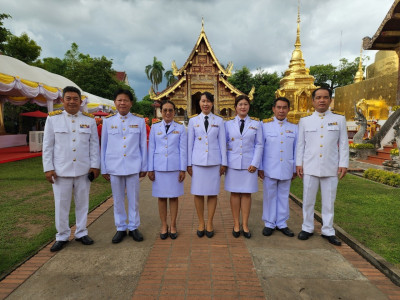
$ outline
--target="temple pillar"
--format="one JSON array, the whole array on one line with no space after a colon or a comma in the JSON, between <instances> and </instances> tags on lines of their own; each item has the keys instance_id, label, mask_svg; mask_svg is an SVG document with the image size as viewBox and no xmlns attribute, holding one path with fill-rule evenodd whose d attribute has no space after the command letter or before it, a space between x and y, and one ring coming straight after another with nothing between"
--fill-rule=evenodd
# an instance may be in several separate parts
<instances>
[{"instance_id":1,"label":"temple pillar","mask_svg":"<svg viewBox=\"0 0 400 300\"><path fill-rule=\"evenodd\" d=\"M6 134L4 123L4 102L0 101L0 134Z\"/></svg>"}]
</instances>

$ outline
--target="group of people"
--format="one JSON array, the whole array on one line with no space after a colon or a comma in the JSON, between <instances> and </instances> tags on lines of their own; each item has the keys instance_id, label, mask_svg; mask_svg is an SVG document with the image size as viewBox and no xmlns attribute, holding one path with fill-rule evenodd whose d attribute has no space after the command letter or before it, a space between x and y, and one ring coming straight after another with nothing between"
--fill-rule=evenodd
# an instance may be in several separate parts
<instances>
[{"instance_id":1,"label":"group of people","mask_svg":"<svg viewBox=\"0 0 400 300\"><path fill-rule=\"evenodd\" d=\"M80 112L80 91L73 87L66 87L63 92L64 111L50 113L46 123L43 145L43 162L46 179L53 184L55 203L57 236L51 251L58 251L67 243L70 233L68 221L72 190L74 194L76 210L76 226L75 239L88 246L94 242L88 235L86 227L90 182L101 173L106 180L110 181L114 200L114 217L116 229L112 242L119 243L129 234L136 241L143 241L143 236L138 229L140 225L139 204L139 178L147 176L152 182L152 195L157 198L161 224L160 239L176 239L178 235L176 223L178 211L178 198L184 194L183 183L187 172L191 177L191 188L198 218L197 236L212 238L214 234L213 219L220 190L220 177L225 174L224 189L229 192L233 221L232 235L237 239L241 234L246 238L252 238L248 223L251 207L251 194L258 191L258 178L263 179L263 210L262 219L265 226L262 232L264 236L271 236L275 229L290 237L295 236L287 224L289 217L289 204L288 200L291 180L297 176L304 180L302 231L297 235L300 240L307 240L314 232L313 214L317 191L321 185L323 224L321 234L332 244L341 245L333 228L334 204L338 180L346 174L348 163L348 143L345 117L330 111L329 106L332 100L332 91L321 87L311 94L315 112L301 119L298 126L288 121L287 116L290 109L290 101L282 96L273 102L273 117L262 121L249 116L250 100L246 95L240 95L235 100L236 116L225 120L213 112L214 98L212 93L203 92L198 103L202 113L190 117L187 130L181 123L174 121L175 104L167 99L161 105L162 120L152 123L147 147L146 138L146 125L143 117L130 112L134 96L127 90L117 90L114 100L117 113L105 118L103 122L100 154L96 125L90 115ZM125 209L125 193L128 200L128 213ZM204 216L205 196L207 204L207 217ZM168 225L168 201L171 219Z\"/></svg>"}]
</instances>

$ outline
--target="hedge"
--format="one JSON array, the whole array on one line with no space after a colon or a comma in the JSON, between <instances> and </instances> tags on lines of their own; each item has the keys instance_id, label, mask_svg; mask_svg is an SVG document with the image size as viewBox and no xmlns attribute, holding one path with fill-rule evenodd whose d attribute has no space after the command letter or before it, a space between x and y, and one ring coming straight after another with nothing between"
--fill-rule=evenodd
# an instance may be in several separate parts
<instances>
[{"instance_id":1,"label":"hedge","mask_svg":"<svg viewBox=\"0 0 400 300\"><path fill-rule=\"evenodd\" d=\"M371 180L391 186L396 187L400 187L400 174L398 174L391 172L377 169L373 169L371 168L364 171L364 177Z\"/></svg>"},{"instance_id":2,"label":"hedge","mask_svg":"<svg viewBox=\"0 0 400 300\"><path fill-rule=\"evenodd\" d=\"M367 143L358 144L353 143L349 145L350 148L355 149L375 149L375 146L373 144Z\"/></svg>"}]
</instances>

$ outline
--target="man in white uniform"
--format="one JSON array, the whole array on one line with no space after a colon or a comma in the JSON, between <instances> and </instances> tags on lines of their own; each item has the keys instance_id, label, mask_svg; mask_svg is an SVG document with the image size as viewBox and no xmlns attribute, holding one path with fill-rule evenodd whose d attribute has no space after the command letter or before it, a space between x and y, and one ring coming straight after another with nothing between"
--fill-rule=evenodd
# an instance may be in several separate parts
<instances>
[{"instance_id":1,"label":"man in white uniform","mask_svg":"<svg viewBox=\"0 0 400 300\"><path fill-rule=\"evenodd\" d=\"M287 221L289 218L289 196L291 181L296 175L295 157L297 137L297 125L289 122L286 118L290 108L290 103L288 99L283 97L279 97L274 101L272 109L274 113L274 117L269 119L264 119L262 124L264 147L262 164L258 173L263 182L264 197L263 198L263 212L262 219L265 225L262 233L265 236L270 236L276 228L286 236L293 237L294 233L287 227Z\"/></svg>"},{"instance_id":2,"label":"man in white uniform","mask_svg":"<svg viewBox=\"0 0 400 300\"><path fill-rule=\"evenodd\" d=\"M108 117L103 121L101 146L101 171L104 178L111 182L111 186L114 200L114 218L117 231L112 240L113 243L120 243L127 234L126 229L136 242L143 241L143 237L138 228L140 226L139 203L139 178L146 176L147 170L147 137L144 117L130 113L130 108L132 107L133 97L132 93L128 90L118 89L115 94L114 101L118 113ZM125 209L125 190L128 198L128 217Z\"/></svg>"},{"instance_id":3,"label":"man in white uniform","mask_svg":"<svg viewBox=\"0 0 400 300\"><path fill-rule=\"evenodd\" d=\"M299 177L303 179L303 219L302 230L297 237L301 240L306 240L313 235L314 227L314 207L319 186L321 186L322 207L321 211L323 224L321 231L322 237L326 238L329 242L340 247L341 242L335 235L335 230L333 229L334 205L338 181L346 175L349 162L349 149L345 116L333 113L329 110L329 106L332 100L332 91L326 88L319 88L312 93L313 105L316 111L309 116L301 118L299 124L299 133L297 146L296 165L296 170Z\"/></svg>"},{"instance_id":4,"label":"man in white uniform","mask_svg":"<svg viewBox=\"0 0 400 300\"><path fill-rule=\"evenodd\" d=\"M90 181L98 177L100 164L99 153L99 144L96 124L93 116L86 113L80 113L80 106L82 102L80 90L74 87L68 86L63 90L63 101L64 111L55 111L50 113L45 125L43 144L43 165L46 178L53 186L55 203L56 241L51 248L52 252L61 250L68 241L70 234L69 215L72 193L74 191L76 223L75 239L86 245L93 244L93 240L88 236L88 232L86 227L89 202Z\"/></svg>"}]
</instances>

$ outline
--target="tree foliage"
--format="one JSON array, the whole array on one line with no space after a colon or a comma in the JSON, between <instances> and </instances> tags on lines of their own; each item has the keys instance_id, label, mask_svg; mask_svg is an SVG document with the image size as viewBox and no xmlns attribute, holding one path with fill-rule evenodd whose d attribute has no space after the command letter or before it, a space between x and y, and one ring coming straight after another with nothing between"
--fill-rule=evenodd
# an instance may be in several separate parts
<instances>
[{"instance_id":1,"label":"tree foliage","mask_svg":"<svg viewBox=\"0 0 400 300\"><path fill-rule=\"evenodd\" d=\"M3 20L10 18L12 17L8 14L2 13L0 15L0 52L4 52L4 46L6 42L9 35L11 34L9 30L4 27Z\"/></svg>"},{"instance_id":2,"label":"tree foliage","mask_svg":"<svg viewBox=\"0 0 400 300\"><path fill-rule=\"evenodd\" d=\"M314 84L317 86L327 87L333 90L338 87L348 85L354 82L354 78L358 69L359 63L359 56L352 62L350 62L345 58L340 59L340 62L338 66L335 66L331 64L327 64L315 65L310 67L310 74L314 76L315 80ZM364 61L370 59L365 56ZM363 70L365 70L365 66L363 66Z\"/></svg>"},{"instance_id":3,"label":"tree foliage","mask_svg":"<svg viewBox=\"0 0 400 300\"><path fill-rule=\"evenodd\" d=\"M151 100L149 95L147 95L140 101L138 101L132 106L131 111L142 115L151 119L153 118L154 114L153 100Z\"/></svg>"},{"instance_id":4,"label":"tree foliage","mask_svg":"<svg viewBox=\"0 0 400 300\"><path fill-rule=\"evenodd\" d=\"M280 76L276 72L270 73L264 71L260 69L257 70L256 74L253 75L245 65L242 69L236 70L232 76L228 80L237 88L244 93L248 94L254 84L255 90L254 98L251 104L249 115L257 117L262 119L271 115L272 113L272 104L275 98L275 92L279 87Z\"/></svg>"},{"instance_id":5,"label":"tree foliage","mask_svg":"<svg viewBox=\"0 0 400 300\"><path fill-rule=\"evenodd\" d=\"M156 57L154 55L153 64L145 66L145 71L147 78L151 81L153 89L156 93L158 90L158 85L162 82L163 72L165 70L161 61L158 61Z\"/></svg>"},{"instance_id":6,"label":"tree foliage","mask_svg":"<svg viewBox=\"0 0 400 300\"><path fill-rule=\"evenodd\" d=\"M177 78L173 75L173 71L171 70L169 70L165 72L164 77L167 81L167 87L168 87L174 84L177 80Z\"/></svg>"},{"instance_id":7,"label":"tree foliage","mask_svg":"<svg viewBox=\"0 0 400 300\"><path fill-rule=\"evenodd\" d=\"M41 51L41 47L25 33L22 33L21 36L9 35L7 39L7 43L4 46L4 53L7 55L20 60L28 64L30 64L36 60L40 55Z\"/></svg>"}]
</instances>

